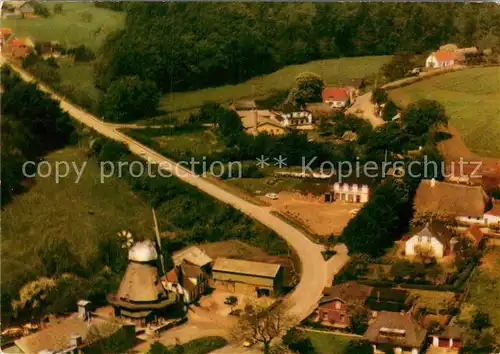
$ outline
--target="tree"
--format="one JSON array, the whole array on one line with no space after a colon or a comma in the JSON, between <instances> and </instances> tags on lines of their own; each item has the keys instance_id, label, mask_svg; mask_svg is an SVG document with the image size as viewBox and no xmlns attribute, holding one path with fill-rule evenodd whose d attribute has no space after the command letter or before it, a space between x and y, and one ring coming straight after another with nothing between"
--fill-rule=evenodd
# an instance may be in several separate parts
<instances>
[{"instance_id":1,"label":"tree","mask_svg":"<svg viewBox=\"0 0 500 354\"><path fill-rule=\"evenodd\" d=\"M404 130L413 135L420 136L427 134L429 129L441 126L447 126L448 122L448 118L446 114L445 109L439 102L431 100L421 100L409 105L407 109L402 112L401 118Z\"/></svg>"},{"instance_id":2,"label":"tree","mask_svg":"<svg viewBox=\"0 0 500 354\"><path fill-rule=\"evenodd\" d=\"M411 206L408 189L405 185L390 181L388 181L378 187L371 198L347 225L342 232L342 239L348 247L350 253L365 253L373 256L377 256L384 252L384 250L393 244L395 236L399 234L409 224L409 213L411 210Z\"/></svg>"},{"instance_id":3,"label":"tree","mask_svg":"<svg viewBox=\"0 0 500 354\"><path fill-rule=\"evenodd\" d=\"M59 3L58 3L54 5L53 10L55 14L61 14L63 11L63 5Z\"/></svg>"},{"instance_id":4,"label":"tree","mask_svg":"<svg viewBox=\"0 0 500 354\"><path fill-rule=\"evenodd\" d=\"M86 62L91 61L95 59L95 55L91 49L86 46L82 44L74 48L72 48L68 50L68 54L74 55L74 58L75 62Z\"/></svg>"},{"instance_id":5,"label":"tree","mask_svg":"<svg viewBox=\"0 0 500 354\"><path fill-rule=\"evenodd\" d=\"M45 18L50 16L50 12L46 5L37 1L32 1L31 3L34 9L35 14L36 14Z\"/></svg>"},{"instance_id":6,"label":"tree","mask_svg":"<svg viewBox=\"0 0 500 354\"><path fill-rule=\"evenodd\" d=\"M401 52L393 54L391 61L388 63L383 65L381 70L384 76L390 81L394 81L399 79L405 77L410 70L414 67L413 58L413 54L406 52Z\"/></svg>"},{"instance_id":7,"label":"tree","mask_svg":"<svg viewBox=\"0 0 500 354\"><path fill-rule=\"evenodd\" d=\"M106 92L102 104L102 112L105 119L110 121L123 122L128 122L139 119L146 116L150 116L156 113L160 97L156 86L154 82L146 80L142 80L136 76L126 76L114 81L110 86Z\"/></svg>"},{"instance_id":8,"label":"tree","mask_svg":"<svg viewBox=\"0 0 500 354\"><path fill-rule=\"evenodd\" d=\"M489 314L485 313L481 311L478 311L474 313L472 320L470 324L470 327L472 330L481 331L492 326L491 320Z\"/></svg>"},{"instance_id":9,"label":"tree","mask_svg":"<svg viewBox=\"0 0 500 354\"><path fill-rule=\"evenodd\" d=\"M369 255L360 253L357 253L352 255L349 261L340 271L335 277L335 282L340 283L351 280L356 280L360 276L366 275L368 268L371 262L371 259Z\"/></svg>"},{"instance_id":10,"label":"tree","mask_svg":"<svg viewBox=\"0 0 500 354\"><path fill-rule=\"evenodd\" d=\"M365 307L361 304L355 303L357 304L349 304L351 317L351 328L354 333L361 335L365 333L368 327L368 312Z\"/></svg>"},{"instance_id":11,"label":"tree","mask_svg":"<svg viewBox=\"0 0 500 354\"><path fill-rule=\"evenodd\" d=\"M296 328L292 328L283 336L282 341L283 339L283 344L293 351L297 353L306 354L315 354L316 351L312 343L310 338L305 335L304 331L300 330Z\"/></svg>"},{"instance_id":12,"label":"tree","mask_svg":"<svg viewBox=\"0 0 500 354\"><path fill-rule=\"evenodd\" d=\"M481 256L481 252L478 248L473 245L473 241L466 237L458 237L455 245L453 250L455 254L454 262L456 267L460 271L464 270L467 266L467 265L471 263L475 263L479 260Z\"/></svg>"},{"instance_id":13,"label":"tree","mask_svg":"<svg viewBox=\"0 0 500 354\"><path fill-rule=\"evenodd\" d=\"M388 100L382 111L382 118L386 121L390 121L396 116L398 112L398 108L396 104L391 100Z\"/></svg>"},{"instance_id":14,"label":"tree","mask_svg":"<svg viewBox=\"0 0 500 354\"><path fill-rule=\"evenodd\" d=\"M263 344L265 354L270 353L270 346L272 340L281 336L292 327L295 321L293 317L288 312L288 308L281 302L275 303L268 307L262 304L257 304L247 305L245 309L245 313L240 317L238 322L233 328L232 335L238 340L252 339Z\"/></svg>"},{"instance_id":15,"label":"tree","mask_svg":"<svg viewBox=\"0 0 500 354\"><path fill-rule=\"evenodd\" d=\"M228 110L224 108L220 107L216 112L217 126L221 139L230 147L237 143L244 129L240 118L236 112L232 110Z\"/></svg>"},{"instance_id":16,"label":"tree","mask_svg":"<svg viewBox=\"0 0 500 354\"><path fill-rule=\"evenodd\" d=\"M305 72L298 75L295 80L297 85L290 91L285 103L290 103L296 107L300 107L307 103L321 102L321 96L324 86L323 81L320 76L314 73L310 72Z\"/></svg>"},{"instance_id":17,"label":"tree","mask_svg":"<svg viewBox=\"0 0 500 354\"><path fill-rule=\"evenodd\" d=\"M364 340L351 340L348 344L344 350L344 354L371 354L373 351L372 346L368 341Z\"/></svg>"},{"instance_id":18,"label":"tree","mask_svg":"<svg viewBox=\"0 0 500 354\"><path fill-rule=\"evenodd\" d=\"M380 105L388 101L388 96L387 91L379 87L377 87L372 90L371 102L375 104Z\"/></svg>"},{"instance_id":19,"label":"tree","mask_svg":"<svg viewBox=\"0 0 500 354\"><path fill-rule=\"evenodd\" d=\"M79 258L72 250L66 238L54 238L46 241L38 251L41 262L42 273L47 276L60 275L64 273L70 273L81 274L83 269Z\"/></svg>"}]
</instances>

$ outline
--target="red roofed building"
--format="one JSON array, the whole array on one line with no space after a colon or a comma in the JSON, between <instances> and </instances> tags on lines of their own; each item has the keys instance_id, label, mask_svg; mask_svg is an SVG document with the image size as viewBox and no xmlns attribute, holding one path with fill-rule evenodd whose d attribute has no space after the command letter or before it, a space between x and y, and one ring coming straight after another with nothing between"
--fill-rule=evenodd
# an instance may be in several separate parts
<instances>
[{"instance_id":1,"label":"red roofed building","mask_svg":"<svg viewBox=\"0 0 500 354\"><path fill-rule=\"evenodd\" d=\"M469 236L473 240L475 248L479 246L484 236L484 234L480 227L481 226L477 224L473 224L468 228L467 232L467 236Z\"/></svg>"},{"instance_id":2,"label":"red roofed building","mask_svg":"<svg viewBox=\"0 0 500 354\"><path fill-rule=\"evenodd\" d=\"M13 31L9 28L0 28L0 45L3 49L3 46L9 39L12 35Z\"/></svg>"},{"instance_id":3,"label":"red roofed building","mask_svg":"<svg viewBox=\"0 0 500 354\"><path fill-rule=\"evenodd\" d=\"M333 108L345 108L349 105L350 101L350 95L347 89L341 88L325 88L322 93L322 101L329 104Z\"/></svg>"},{"instance_id":4,"label":"red roofed building","mask_svg":"<svg viewBox=\"0 0 500 354\"><path fill-rule=\"evenodd\" d=\"M26 41L21 39L14 38L7 42L4 47L5 47L5 52L9 55L14 58L24 58L28 56L32 51L32 47L27 45Z\"/></svg>"},{"instance_id":5,"label":"red roofed building","mask_svg":"<svg viewBox=\"0 0 500 354\"><path fill-rule=\"evenodd\" d=\"M431 54L426 60L426 67L435 68L441 68L461 64L461 60L463 57L463 53L458 53L454 51L438 51Z\"/></svg>"}]
</instances>

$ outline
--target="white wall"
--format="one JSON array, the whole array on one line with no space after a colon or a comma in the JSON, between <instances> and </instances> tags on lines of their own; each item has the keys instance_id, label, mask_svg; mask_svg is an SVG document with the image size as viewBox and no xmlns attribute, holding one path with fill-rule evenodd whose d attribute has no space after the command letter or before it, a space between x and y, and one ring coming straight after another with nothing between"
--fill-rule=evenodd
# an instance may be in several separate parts
<instances>
[{"instance_id":1,"label":"white wall","mask_svg":"<svg viewBox=\"0 0 500 354\"><path fill-rule=\"evenodd\" d=\"M435 238L431 238L430 243L428 242L428 238L425 236L422 237L422 241L419 243L419 235L415 235L409 239L405 244L405 252L406 256L416 256L416 251L415 247L421 245L424 247L430 247L433 251L436 258L442 258L444 254L444 248L442 244Z\"/></svg>"}]
</instances>

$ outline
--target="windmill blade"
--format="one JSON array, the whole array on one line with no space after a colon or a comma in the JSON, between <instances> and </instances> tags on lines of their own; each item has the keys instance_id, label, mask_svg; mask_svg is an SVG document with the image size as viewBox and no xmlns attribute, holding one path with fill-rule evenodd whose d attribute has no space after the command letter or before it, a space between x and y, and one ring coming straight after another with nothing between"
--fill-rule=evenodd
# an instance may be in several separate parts
<instances>
[{"instance_id":1,"label":"windmill blade","mask_svg":"<svg viewBox=\"0 0 500 354\"><path fill-rule=\"evenodd\" d=\"M161 245L161 241L159 232L158 225L154 208L152 208L153 217L155 233L160 256L161 265L163 274L165 274L165 267L163 253Z\"/></svg>"}]
</instances>

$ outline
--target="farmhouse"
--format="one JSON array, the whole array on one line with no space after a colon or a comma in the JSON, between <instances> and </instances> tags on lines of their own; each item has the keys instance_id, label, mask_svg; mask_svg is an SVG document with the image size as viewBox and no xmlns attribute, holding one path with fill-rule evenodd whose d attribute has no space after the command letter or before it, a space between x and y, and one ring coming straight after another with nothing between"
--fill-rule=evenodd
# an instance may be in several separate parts
<instances>
[{"instance_id":1,"label":"farmhouse","mask_svg":"<svg viewBox=\"0 0 500 354\"><path fill-rule=\"evenodd\" d=\"M179 294L183 302L187 304L197 300L204 292L208 283L209 274L200 267L184 259L181 264L175 265L162 280L162 283L167 291L170 291Z\"/></svg>"},{"instance_id":2,"label":"farmhouse","mask_svg":"<svg viewBox=\"0 0 500 354\"><path fill-rule=\"evenodd\" d=\"M333 108L337 108L342 109L348 107L350 102L350 95L347 89L341 88L325 88L322 93L322 101L329 104Z\"/></svg>"},{"instance_id":3,"label":"farmhouse","mask_svg":"<svg viewBox=\"0 0 500 354\"><path fill-rule=\"evenodd\" d=\"M414 207L416 214L434 214L443 216L456 218L460 221L482 221L489 199L481 186L473 186L444 182L440 182L433 179L431 180L422 180L417 189L414 201Z\"/></svg>"},{"instance_id":4,"label":"farmhouse","mask_svg":"<svg viewBox=\"0 0 500 354\"><path fill-rule=\"evenodd\" d=\"M275 112L275 119L280 122L282 126L287 127L295 127L307 125L311 125L313 122L313 116L311 112L304 110L287 110L283 111L279 111Z\"/></svg>"},{"instance_id":5,"label":"farmhouse","mask_svg":"<svg viewBox=\"0 0 500 354\"><path fill-rule=\"evenodd\" d=\"M172 258L175 265L181 265L184 260L199 267L205 271L209 272L211 268L212 258L209 257L203 250L196 246L191 246L173 254Z\"/></svg>"},{"instance_id":6,"label":"farmhouse","mask_svg":"<svg viewBox=\"0 0 500 354\"><path fill-rule=\"evenodd\" d=\"M115 315L130 319L140 325L145 325L153 321L159 316L165 316L168 307L176 303L176 295L171 292L167 292L160 281L156 264L158 256L155 247L151 241L147 240L148 241L138 242L130 249L128 254L129 264L116 294L109 296L108 300L113 306L115 310Z\"/></svg>"},{"instance_id":7,"label":"farmhouse","mask_svg":"<svg viewBox=\"0 0 500 354\"><path fill-rule=\"evenodd\" d=\"M454 348L458 349L458 348L462 347L462 338L465 332L462 328L455 326L447 326L444 330L438 333L431 335L432 341L431 345L435 347L446 348Z\"/></svg>"},{"instance_id":8,"label":"farmhouse","mask_svg":"<svg viewBox=\"0 0 500 354\"><path fill-rule=\"evenodd\" d=\"M364 337L372 344L374 353L388 352L386 350L392 350L397 353L407 351L413 354L418 354L424 345L426 338L427 331L414 320L410 313L404 313L381 311L369 322L369 325Z\"/></svg>"},{"instance_id":9,"label":"farmhouse","mask_svg":"<svg viewBox=\"0 0 500 354\"><path fill-rule=\"evenodd\" d=\"M31 18L36 16L34 7L30 3L29 1L11 1L3 3L2 14L2 18Z\"/></svg>"},{"instance_id":10,"label":"farmhouse","mask_svg":"<svg viewBox=\"0 0 500 354\"><path fill-rule=\"evenodd\" d=\"M370 294L373 288L369 286L359 284L355 282L348 282L337 285L324 289L323 294L324 295L320 300L314 315L318 321L325 325L336 327L344 328L351 325L351 305L358 305L362 306Z\"/></svg>"},{"instance_id":11,"label":"farmhouse","mask_svg":"<svg viewBox=\"0 0 500 354\"><path fill-rule=\"evenodd\" d=\"M15 341L16 352L28 354L37 353L67 353L96 352L108 341L112 341L116 344L116 338L123 340L122 344L126 347L132 347L135 341L135 326L130 324L126 324L94 315L86 311L81 312L79 304L79 313L58 321L35 333Z\"/></svg>"},{"instance_id":12,"label":"farmhouse","mask_svg":"<svg viewBox=\"0 0 500 354\"><path fill-rule=\"evenodd\" d=\"M256 135L260 133L267 133L273 135L281 135L286 134L286 130L278 120L276 120L276 114L268 110L259 110L255 109L253 110L240 110L236 111L240 118L243 126L245 130L251 134Z\"/></svg>"},{"instance_id":13,"label":"farmhouse","mask_svg":"<svg viewBox=\"0 0 500 354\"><path fill-rule=\"evenodd\" d=\"M422 252L426 253L428 252L433 254L437 258L441 258L453 249L450 244L453 238L453 233L447 228L445 224L437 221L434 221L423 226L416 228L411 231L405 244L405 255L409 257L415 256Z\"/></svg>"},{"instance_id":14,"label":"farmhouse","mask_svg":"<svg viewBox=\"0 0 500 354\"><path fill-rule=\"evenodd\" d=\"M6 42L2 51L8 55L16 59L21 59L27 57L33 50L30 39L21 39L13 38Z\"/></svg>"},{"instance_id":15,"label":"farmhouse","mask_svg":"<svg viewBox=\"0 0 500 354\"><path fill-rule=\"evenodd\" d=\"M334 199L344 201L356 203L366 203L369 198L369 189L368 185L363 185L343 183L343 184L336 182L333 186Z\"/></svg>"},{"instance_id":16,"label":"farmhouse","mask_svg":"<svg viewBox=\"0 0 500 354\"><path fill-rule=\"evenodd\" d=\"M280 292L283 279L283 268L278 264L274 264L226 258L217 258L214 263L212 271L212 277L214 286L223 288L228 291L235 292L243 292L250 293L255 292L266 295L276 294Z\"/></svg>"},{"instance_id":17,"label":"farmhouse","mask_svg":"<svg viewBox=\"0 0 500 354\"><path fill-rule=\"evenodd\" d=\"M437 51L429 55L426 60L425 66L429 68L441 68L448 67L456 65L460 65L464 63L465 59L465 55L468 53L478 53L478 49L474 47L466 48L458 48L452 45L447 48L443 46Z\"/></svg>"},{"instance_id":18,"label":"farmhouse","mask_svg":"<svg viewBox=\"0 0 500 354\"><path fill-rule=\"evenodd\" d=\"M233 110L239 111L242 110L253 110L257 109L257 106L254 100L239 100L232 103L229 108Z\"/></svg>"}]
</instances>

